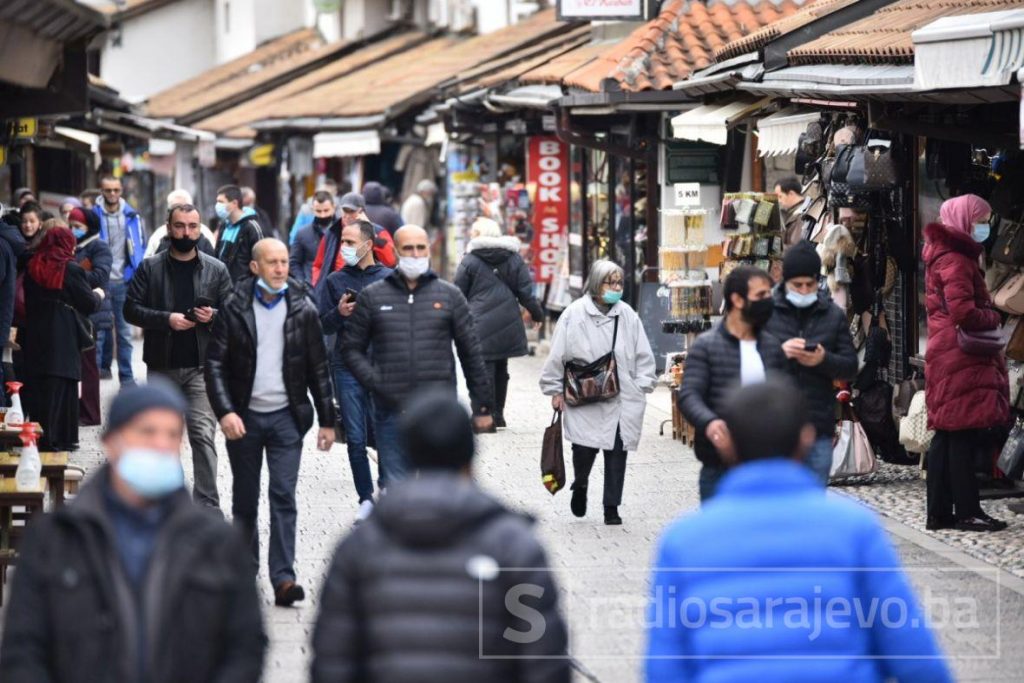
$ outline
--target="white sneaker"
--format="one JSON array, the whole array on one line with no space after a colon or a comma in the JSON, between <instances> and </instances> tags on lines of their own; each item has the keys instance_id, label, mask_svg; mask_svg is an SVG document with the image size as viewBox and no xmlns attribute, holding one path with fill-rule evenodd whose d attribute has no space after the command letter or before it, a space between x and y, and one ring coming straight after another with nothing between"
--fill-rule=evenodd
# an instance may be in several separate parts
<instances>
[{"instance_id":1,"label":"white sneaker","mask_svg":"<svg viewBox=\"0 0 1024 683\"><path fill-rule=\"evenodd\" d=\"M369 517L374 508L374 503L370 500L365 500L360 505L357 514L356 522L360 522L363 521Z\"/></svg>"}]
</instances>

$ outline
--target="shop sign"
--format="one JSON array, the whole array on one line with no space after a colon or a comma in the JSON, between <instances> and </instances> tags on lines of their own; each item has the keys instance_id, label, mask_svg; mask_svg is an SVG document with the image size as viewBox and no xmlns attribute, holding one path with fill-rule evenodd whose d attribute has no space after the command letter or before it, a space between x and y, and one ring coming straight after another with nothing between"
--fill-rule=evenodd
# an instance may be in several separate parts
<instances>
[{"instance_id":1,"label":"shop sign","mask_svg":"<svg viewBox=\"0 0 1024 683\"><path fill-rule=\"evenodd\" d=\"M275 161L275 148L274 144L260 144L249 149L247 156L249 164L254 167L266 167L274 165Z\"/></svg>"},{"instance_id":2,"label":"shop sign","mask_svg":"<svg viewBox=\"0 0 1024 683\"><path fill-rule=\"evenodd\" d=\"M700 183L674 183L675 207L701 207L700 189Z\"/></svg>"},{"instance_id":3,"label":"shop sign","mask_svg":"<svg viewBox=\"0 0 1024 683\"><path fill-rule=\"evenodd\" d=\"M34 118L20 118L16 120L15 129L15 138L32 138L36 136L38 131L38 121Z\"/></svg>"},{"instance_id":4,"label":"shop sign","mask_svg":"<svg viewBox=\"0 0 1024 683\"><path fill-rule=\"evenodd\" d=\"M534 192L533 219L534 235L532 246L534 278L537 283L550 283L557 276L568 229L569 209L569 170L568 145L553 136L536 136L529 139L527 159L527 180Z\"/></svg>"},{"instance_id":5,"label":"shop sign","mask_svg":"<svg viewBox=\"0 0 1024 683\"><path fill-rule=\"evenodd\" d=\"M558 20L581 19L596 19L605 20L609 19L644 20L652 19L654 15L653 8L659 4L646 0L557 0Z\"/></svg>"}]
</instances>

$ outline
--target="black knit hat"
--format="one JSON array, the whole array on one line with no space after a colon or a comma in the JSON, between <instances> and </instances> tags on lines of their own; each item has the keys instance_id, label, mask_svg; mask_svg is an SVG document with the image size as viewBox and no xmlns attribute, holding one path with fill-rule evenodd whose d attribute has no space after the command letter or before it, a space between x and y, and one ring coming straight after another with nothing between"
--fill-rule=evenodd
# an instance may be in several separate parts
<instances>
[{"instance_id":1,"label":"black knit hat","mask_svg":"<svg viewBox=\"0 0 1024 683\"><path fill-rule=\"evenodd\" d=\"M820 257L817 252L814 243L804 240L787 249L783 258L783 281L798 277L819 277L822 265Z\"/></svg>"},{"instance_id":2,"label":"black knit hat","mask_svg":"<svg viewBox=\"0 0 1024 683\"><path fill-rule=\"evenodd\" d=\"M459 470L471 462L475 452L475 444L471 419L467 411L450 392L432 391L415 396L407 407L400 420L399 426L401 442L413 469Z\"/></svg>"},{"instance_id":3,"label":"black knit hat","mask_svg":"<svg viewBox=\"0 0 1024 683\"><path fill-rule=\"evenodd\" d=\"M128 387L120 391L115 397L111 404L104 432L104 436L116 431L130 422L141 413L156 409L168 410L180 414L184 420L187 404L178 387L166 380L154 377L147 384Z\"/></svg>"}]
</instances>

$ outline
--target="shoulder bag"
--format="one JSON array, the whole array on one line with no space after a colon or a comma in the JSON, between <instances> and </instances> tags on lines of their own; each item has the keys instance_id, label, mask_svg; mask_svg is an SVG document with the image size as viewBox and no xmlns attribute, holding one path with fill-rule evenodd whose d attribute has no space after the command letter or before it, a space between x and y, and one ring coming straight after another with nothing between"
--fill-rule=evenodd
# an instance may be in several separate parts
<instances>
[{"instance_id":1,"label":"shoulder bag","mask_svg":"<svg viewBox=\"0 0 1024 683\"><path fill-rule=\"evenodd\" d=\"M992 259L1001 263L1009 265L1024 265L1024 223L1017 222L1013 223L1005 222L1000 226L997 238L991 252Z\"/></svg>"},{"instance_id":2,"label":"shoulder bag","mask_svg":"<svg viewBox=\"0 0 1024 683\"><path fill-rule=\"evenodd\" d=\"M845 404L843 408L843 417L840 427L839 437L834 447L830 478L837 479L854 476L860 476L870 474L877 470L877 461L870 442L861 424L857 419L849 405Z\"/></svg>"},{"instance_id":3,"label":"shoulder bag","mask_svg":"<svg viewBox=\"0 0 1024 683\"><path fill-rule=\"evenodd\" d=\"M921 390L916 393L910 403L907 415L900 420L899 433L900 444L909 452L918 454L927 452L935 435L934 431L929 429L925 391Z\"/></svg>"},{"instance_id":4,"label":"shoulder bag","mask_svg":"<svg viewBox=\"0 0 1024 683\"><path fill-rule=\"evenodd\" d=\"M959 348L966 354L981 356L994 356L1003 353L1006 345L1006 339L1002 330L998 328L993 330L969 331L957 326L957 340ZM944 297L940 294L943 310L948 314L948 307ZM1024 290L1024 279L1020 285Z\"/></svg>"},{"instance_id":5,"label":"shoulder bag","mask_svg":"<svg viewBox=\"0 0 1024 683\"><path fill-rule=\"evenodd\" d=\"M1004 474L1010 480L1020 479L1024 473L1024 424L1021 419L1017 419L1003 447L997 460L996 465Z\"/></svg>"},{"instance_id":6,"label":"shoulder bag","mask_svg":"<svg viewBox=\"0 0 1024 683\"><path fill-rule=\"evenodd\" d=\"M566 404L573 407L610 400L619 394L619 382L615 349L620 315L615 315L613 337L611 351L598 359L585 364L570 361L565 364L564 377L564 399Z\"/></svg>"},{"instance_id":7,"label":"shoulder bag","mask_svg":"<svg viewBox=\"0 0 1024 683\"><path fill-rule=\"evenodd\" d=\"M1004 282L996 291L993 295L993 302L996 308L1012 315L1024 315L1024 273L1017 273Z\"/></svg>"}]
</instances>

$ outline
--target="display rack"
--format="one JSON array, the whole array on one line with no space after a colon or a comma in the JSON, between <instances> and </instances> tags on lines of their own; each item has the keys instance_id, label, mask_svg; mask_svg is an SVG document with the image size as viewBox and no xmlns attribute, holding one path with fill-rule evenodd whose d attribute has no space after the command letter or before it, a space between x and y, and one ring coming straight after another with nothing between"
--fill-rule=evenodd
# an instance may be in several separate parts
<instances>
[{"instance_id":1,"label":"display rack","mask_svg":"<svg viewBox=\"0 0 1024 683\"><path fill-rule=\"evenodd\" d=\"M670 304L670 318L662 323L666 332L690 334L700 332L709 327L712 310L712 297L711 284L706 273L707 251L704 235L707 212L702 209L662 211L662 243L659 249L659 276L661 284L669 288Z\"/></svg>"},{"instance_id":2,"label":"display rack","mask_svg":"<svg viewBox=\"0 0 1024 683\"><path fill-rule=\"evenodd\" d=\"M720 271L720 280L724 280L732 270L741 265L753 265L771 273L776 280L781 276L781 259L784 246L783 223L777 197L771 193L742 192L725 194L723 198L722 215L722 227L727 233L722 249L724 259Z\"/></svg>"}]
</instances>

